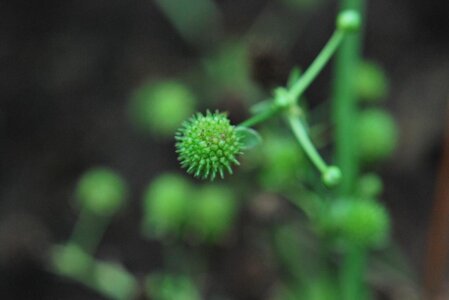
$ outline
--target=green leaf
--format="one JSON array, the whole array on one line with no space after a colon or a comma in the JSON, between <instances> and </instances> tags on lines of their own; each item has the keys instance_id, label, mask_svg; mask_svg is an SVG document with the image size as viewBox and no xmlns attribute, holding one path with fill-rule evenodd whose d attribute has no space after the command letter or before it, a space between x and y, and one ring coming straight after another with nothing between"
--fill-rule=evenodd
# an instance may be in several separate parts
<instances>
[{"instance_id":1,"label":"green leaf","mask_svg":"<svg viewBox=\"0 0 449 300\"><path fill-rule=\"evenodd\" d=\"M250 128L244 127L237 127L236 130L237 134L241 137L241 139L243 146L242 148L245 150L253 148L257 146L262 142L262 138L258 132Z\"/></svg>"}]
</instances>

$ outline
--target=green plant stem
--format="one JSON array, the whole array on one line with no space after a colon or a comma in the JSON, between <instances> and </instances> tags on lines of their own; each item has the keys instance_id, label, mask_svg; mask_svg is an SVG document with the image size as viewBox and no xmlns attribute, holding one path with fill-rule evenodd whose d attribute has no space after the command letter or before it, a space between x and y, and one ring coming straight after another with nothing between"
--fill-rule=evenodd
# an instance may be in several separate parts
<instances>
[{"instance_id":1,"label":"green plant stem","mask_svg":"<svg viewBox=\"0 0 449 300\"><path fill-rule=\"evenodd\" d=\"M342 299L349 300L361 300L365 295L364 291L363 276L365 269L366 253L365 249L359 247L352 244L347 251L345 258L344 265L341 276L342 292ZM356 274L359 276L354 276Z\"/></svg>"},{"instance_id":2,"label":"green plant stem","mask_svg":"<svg viewBox=\"0 0 449 300\"><path fill-rule=\"evenodd\" d=\"M345 39L336 55L333 103L333 119L335 124L336 146L336 161L344 175L345 175L340 186L340 193L344 195L350 195L353 191L358 173L358 162L356 150L356 142L354 138L355 132L354 122L356 118L356 92L354 88L354 81L360 60L361 42L362 41L360 32L349 34ZM361 13L362 7L362 0L342 0L341 10L346 9L353 9Z\"/></svg>"},{"instance_id":3,"label":"green plant stem","mask_svg":"<svg viewBox=\"0 0 449 300\"><path fill-rule=\"evenodd\" d=\"M343 196L350 196L354 191L356 180L359 170L359 164L356 150L355 131L354 122L357 116L356 97L356 92L354 88L354 80L359 65L362 39L361 30L346 37L336 55L333 108L333 120L335 125L336 149L336 163L340 168L344 175L338 193ZM364 284L363 278L366 262L366 250L362 249L347 249L340 276L342 287L343 299L348 300L360 300L364 299L366 286ZM364 0L341 0L340 11L348 9L355 10L363 17Z\"/></svg>"},{"instance_id":4,"label":"green plant stem","mask_svg":"<svg viewBox=\"0 0 449 300\"><path fill-rule=\"evenodd\" d=\"M326 65L327 64L342 42L346 33L340 30L336 30L327 43L303 75L298 78L298 79L287 92L286 96L288 97L288 104L283 101L275 101L270 109L254 116L239 124L239 126L250 127L265 121L273 117L286 108L297 102L300 97ZM279 98L279 94L275 96Z\"/></svg>"},{"instance_id":5,"label":"green plant stem","mask_svg":"<svg viewBox=\"0 0 449 300\"><path fill-rule=\"evenodd\" d=\"M247 127L251 127L258 124L263 122L273 117L278 114L281 110L281 109L282 108L277 105L273 104L269 109L261 113L255 115L239 124L238 126Z\"/></svg>"},{"instance_id":6,"label":"green plant stem","mask_svg":"<svg viewBox=\"0 0 449 300\"><path fill-rule=\"evenodd\" d=\"M325 162L320 155L311 141L302 122L295 113L290 113L287 117L288 122L294 134L307 156L321 173L325 173L328 168L327 164Z\"/></svg>"},{"instance_id":7,"label":"green plant stem","mask_svg":"<svg viewBox=\"0 0 449 300\"><path fill-rule=\"evenodd\" d=\"M292 87L289 92L291 98L295 101L300 97L326 65L330 59L336 51L343 40L345 36L345 32L337 29L333 34L327 43L309 67L304 73Z\"/></svg>"},{"instance_id":8,"label":"green plant stem","mask_svg":"<svg viewBox=\"0 0 449 300\"><path fill-rule=\"evenodd\" d=\"M83 208L80 212L78 219L71 237L70 241L80 246L85 252L89 254L93 254L97 247L106 229L109 222L109 218L104 216L99 216L94 214L87 209Z\"/></svg>"}]
</instances>

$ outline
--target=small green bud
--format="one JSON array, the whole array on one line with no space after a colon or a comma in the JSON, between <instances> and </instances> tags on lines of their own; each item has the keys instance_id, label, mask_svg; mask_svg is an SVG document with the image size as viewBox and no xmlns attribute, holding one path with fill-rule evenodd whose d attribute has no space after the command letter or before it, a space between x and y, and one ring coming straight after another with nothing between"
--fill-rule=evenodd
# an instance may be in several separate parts
<instances>
[{"instance_id":1,"label":"small green bud","mask_svg":"<svg viewBox=\"0 0 449 300\"><path fill-rule=\"evenodd\" d=\"M240 165L236 158L242 151L243 146L240 135L236 132L236 128L230 124L226 114L217 112L213 113L207 112L205 116L199 113L194 116L189 120L185 122L177 132L175 137L177 141L176 146L179 160L182 168L186 168L188 173L203 179L207 179L214 180L218 173L222 179L226 170L232 175L231 164Z\"/></svg>"},{"instance_id":2,"label":"small green bud","mask_svg":"<svg viewBox=\"0 0 449 300\"><path fill-rule=\"evenodd\" d=\"M361 112L356 122L356 136L358 143L358 151L360 159L364 162L370 163L384 159L391 155L395 148L398 135L396 125L393 118L386 112L380 109L368 109Z\"/></svg>"},{"instance_id":3,"label":"small green bud","mask_svg":"<svg viewBox=\"0 0 449 300\"><path fill-rule=\"evenodd\" d=\"M178 234L188 215L188 209L192 200L193 189L189 182L182 176L175 174L165 174L155 179L148 187L145 192L143 201L144 207L144 212L143 229L145 234L150 235L154 232L156 235L171 234Z\"/></svg>"},{"instance_id":4,"label":"small green bud","mask_svg":"<svg viewBox=\"0 0 449 300\"><path fill-rule=\"evenodd\" d=\"M233 192L229 189L224 187L209 185L200 190L192 203L190 209L189 224L191 229L201 238L208 241L215 241L221 238L231 227L236 214L236 200Z\"/></svg>"},{"instance_id":5,"label":"small green bud","mask_svg":"<svg viewBox=\"0 0 449 300\"><path fill-rule=\"evenodd\" d=\"M388 214L385 208L378 201L359 199L354 200L348 199L338 200L331 206L330 224L343 240L360 246L369 247L376 247L383 246L386 242L388 238L390 229L390 222Z\"/></svg>"},{"instance_id":6,"label":"small green bud","mask_svg":"<svg viewBox=\"0 0 449 300\"><path fill-rule=\"evenodd\" d=\"M196 99L192 92L183 83L175 81L166 81L158 83L147 84L137 89L130 103L130 110L131 116L135 123L143 129L151 132L156 135L163 136L171 136L184 120L190 116L194 111Z\"/></svg>"},{"instance_id":7,"label":"small green bud","mask_svg":"<svg viewBox=\"0 0 449 300\"><path fill-rule=\"evenodd\" d=\"M356 32L360 30L361 24L361 17L359 13L357 11L353 10L345 10L340 13L337 18L337 28L340 30L348 32Z\"/></svg>"},{"instance_id":8,"label":"small green bud","mask_svg":"<svg viewBox=\"0 0 449 300\"><path fill-rule=\"evenodd\" d=\"M331 187L335 186L340 183L342 175L342 174L339 168L335 166L329 166L326 171L322 174L322 180L326 186Z\"/></svg>"},{"instance_id":9,"label":"small green bud","mask_svg":"<svg viewBox=\"0 0 449 300\"><path fill-rule=\"evenodd\" d=\"M82 205L92 212L99 215L113 215L122 205L125 200L127 192L124 180L117 174L113 171L107 168L97 168L90 170L83 175L79 182L76 190L76 194L78 199Z\"/></svg>"}]
</instances>

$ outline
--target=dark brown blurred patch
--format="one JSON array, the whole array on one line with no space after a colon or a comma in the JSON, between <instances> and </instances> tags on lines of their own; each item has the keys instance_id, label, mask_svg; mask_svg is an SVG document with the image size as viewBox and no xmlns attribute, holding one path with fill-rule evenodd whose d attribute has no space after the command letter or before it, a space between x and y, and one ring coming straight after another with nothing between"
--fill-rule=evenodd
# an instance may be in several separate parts
<instances>
[{"instance_id":1,"label":"dark brown blurred patch","mask_svg":"<svg viewBox=\"0 0 449 300\"><path fill-rule=\"evenodd\" d=\"M282 51L269 41L259 41L253 43L250 48L250 55L249 59L251 68L251 73L252 79L260 85L263 89L269 90L280 85L285 85L288 75L288 70L286 56Z\"/></svg>"}]
</instances>

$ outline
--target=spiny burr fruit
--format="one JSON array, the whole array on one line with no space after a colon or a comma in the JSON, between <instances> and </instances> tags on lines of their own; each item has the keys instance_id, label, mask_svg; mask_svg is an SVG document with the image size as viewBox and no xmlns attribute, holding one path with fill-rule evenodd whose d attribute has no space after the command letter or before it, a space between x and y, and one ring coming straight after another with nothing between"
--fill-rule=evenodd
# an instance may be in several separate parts
<instances>
[{"instance_id":1,"label":"spiny burr fruit","mask_svg":"<svg viewBox=\"0 0 449 300\"><path fill-rule=\"evenodd\" d=\"M243 144L241 135L238 134L236 127L231 124L225 113L207 111L205 115L198 113L185 122L177 132L175 137L177 141L176 146L179 160L182 168L186 169L188 173L200 178L214 180L218 175L224 179L225 170L232 175L232 164L240 165L236 157L242 153Z\"/></svg>"}]
</instances>

